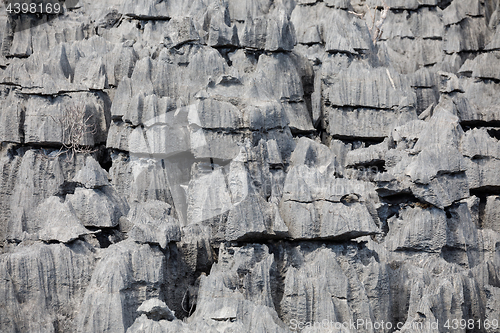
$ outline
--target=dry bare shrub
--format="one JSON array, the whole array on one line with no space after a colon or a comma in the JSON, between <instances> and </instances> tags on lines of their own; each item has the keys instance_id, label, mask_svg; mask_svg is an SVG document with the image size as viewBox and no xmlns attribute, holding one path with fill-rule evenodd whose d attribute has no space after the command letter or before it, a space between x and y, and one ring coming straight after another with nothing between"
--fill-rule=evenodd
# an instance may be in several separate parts
<instances>
[{"instance_id":1,"label":"dry bare shrub","mask_svg":"<svg viewBox=\"0 0 500 333\"><path fill-rule=\"evenodd\" d=\"M363 13L358 13L351 11L348 12L362 18L363 18L367 15L372 22L371 27L369 24L368 26L372 39L373 44L376 45L378 40L379 41L381 37L383 32L382 27L387 15L390 8L384 0L382 0L383 8L381 12L380 16L378 20L376 19L378 10L377 11L377 7L373 10L366 4L367 11Z\"/></svg>"},{"instance_id":2,"label":"dry bare shrub","mask_svg":"<svg viewBox=\"0 0 500 333\"><path fill-rule=\"evenodd\" d=\"M72 160L75 155L79 153L84 154L90 154L96 151L92 146L85 145L85 139L89 136L93 136L97 131L96 127L92 120L93 114L87 115L86 106L82 103L78 104L72 104L63 109L63 113L55 119L61 126L62 132L62 146L56 156L59 156L65 153L69 153L67 159Z\"/></svg>"}]
</instances>

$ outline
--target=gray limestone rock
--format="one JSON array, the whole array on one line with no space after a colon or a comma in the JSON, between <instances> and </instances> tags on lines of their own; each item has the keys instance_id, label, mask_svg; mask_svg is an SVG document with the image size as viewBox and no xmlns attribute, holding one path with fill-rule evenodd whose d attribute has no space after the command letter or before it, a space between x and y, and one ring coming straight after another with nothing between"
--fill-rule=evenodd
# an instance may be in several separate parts
<instances>
[{"instance_id":1,"label":"gray limestone rock","mask_svg":"<svg viewBox=\"0 0 500 333\"><path fill-rule=\"evenodd\" d=\"M379 308L379 304L391 304L389 288L389 272L387 266L378 262L371 256L362 250L349 245L345 246L328 245L324 244L312 245L303 242L298 245L284 248L282 252L286 268L283 272L285 278L283 296L279 306L290 329L297 329L301 323L325 322L323 318L327 318L328 324L328 329L337 332L345 331L349 326L351 322L356 322L353 318L365 322L386 321L390 314ZM343 327L334 328L336 322L347 324ZM369 327L366 331L371 332Z\"/></svg>"},{"instance_id":2,"label":"gray limestone rock","mask_svg":"<svg viewBox=\"0 0 500 333\"><path fill-rule=\"evenodd\" d=\"M74 81L78 88L82 89L103 90L104 88L108 88L108 85L106 69L103 59L95 53L94 53L80 59L76 65L74 72Z\"/></svg>"},{"instance_id":3,"label":"gray limestone rock","mask_svg":"<svg viewBox=\"0 0 500 333\"><path fill-rule=\"evenodd\" d=\"M129 139L133 131L133 127L129 124L121 121L117 122L111 122L106 143L107 148L112 148L123 151L129 151Z\"/></svg>"},{"instance_id":4,"label":"gray limestone rock","mask_svg":"<svg viewBox=\"0 0 500 333\"><path fill-rule=\"evenodd\" d=\"M482 9L478 0L468 1L458 0L460 1L453 1L443 12L443 22L445 25L449 25L458 23L469 16L483 16Z\"/></svg>"},{"instance_id":5,"label":"gray limestone rock","mask_svg":"<svg viewBox=\"0 0 500 333\"><path fill-rule=\"evenodd\" d=\"M490 43L486 45L485 50L499 50L500 48L500 25L498 25Z\"/></svg>"},{"instance_id":6,"label":"gray limestone rock","mask_svg":"<svg viewBox=\"0 0 500 333\"><path fill-rule=\"evenodd\" d=\"M39 332L54 332L58 329L69 331L76 331L75 318L80 308L80 304L91 277L94 266L94 255L90 246L82 241L67 245L61 244L53 244L49 245L38 243L27 246L17 247L14 252L0 256L0 292L2 296L2 315L0 321L0 329L4 332L26 331Z\"/></svg>"},{"instance_id":7,"label":"gray limestone rock","mask_svg":"<svg viewBox=\"0 0 500 333\"><path fill-rule=\"evenodd\" d=\"M157 298L152 298L142 303L140 307L136 310L140 315L145 314L150 319L158 321L159 320L167 320L171 321L175 319L175 313L171 311L168 307L164 302Z\"/></svg>"},{"instance_id":8,"label":"gray limestone rock","mask_svg":"<svg viewBox=\"0 0 500 333\"><path fill-rule=\"evenodd\" d=\"M331 135L341 137L382 138L387 136L392 127L410 120L417 118L412 109L415 104L415 96L405 88L407 84L399 74L382 68L372 69L360 62L353 62L348 68L343 70L337 75L338 79L325 90L325 122Z\"/></svg>"},{"instance_id":9,"label":"gray limestone rock","mask_svg":"<svg viewBox=\"0 0 500 333\"><path fill-rule=\"evenodd\" d=\"M497 70L500 65L500 53L486 53L478 56L472 60L466 60L460 69L458 73L464 74L468 74L473 77L478 78L498 80L500 79L500 75Z\"/></svg>"},{"instance_id":10,"label":"gray limestone rock","mask_svg":"<svg viewBox=\"0 0 500 333\"><path fill-rule=\"evenodd\" d=\"M411 190L416 197L422 200L442 209L449 206L459 200L467 198L469 195L469 189L474 187L467 174L463 172L441 175L433 179L427 184L413 184L410 186Z\"/></svg>"},{"instance_id":11,"label":"gray limestone rock","mask_svg":"<svg viewBox=\"0 0 500 333\"><path fill-rule=\"evenodd\" d=\"M88 189L94 189L109 185L108 174L99 164L92 156L88 156L85 161L83 166L76 174L72 181L81 184Z\"/></svg>"},{"instance_id":12,"label":"gray limestone rock","mask_svg":"<svg viewBox=\"0 0 500 333\"><path fill-rule=\"evenodd\" d=\"M364 148L357 149L347 152L345 163L347 167L366 166L373 166L382 162L386 160L385 154L388 149L388 140L386 139L382 143Z\"/></svg>"},{"instance_id":13,"label":"gray limestone rock","mask_svg":"<svg viewBox=\"0 0 500 333\"><path fill-rule=\"evenodd\" d=\"M237 29L236 25L231 25L228 8L226 5L222 7L218 5L213 8L209 8L207 15L209 15L209 20L208 37L207 44L210 46L239 46L239 41L238 36Z\"/></svg>"},{"instance_id":14,"label":"gray limestone rock","mask_svg":"<svg viewBox=\"0 0 500 333\"><path fill-rule=\"evenodd\" d=\"M195 223L199 223L212 218L218 217L229 211L232 206L230 195L226 183L222 168L220 166L212 170L213 166L207 163L200 163L195 166L200 175L190 181L187 193L188 213L187 219L189 224Z\"/></svg>"},{"instance_id":15,"label":"gray limestone rock","mask_svg":"<svg viewBox=\"0 0 500 333\"><path fill-rule=\"evenodd\" d=\"M123 1L121 11L125 15L130 16L135 18L146 19L164 19L169 18L171 14L168 11L166 2L154 3L149 3L146 1L137 2L128 0L127 1Z\"/></svg>"},{"instance_id":16,"label":"gray limestone rock","mask_svg":"<svg viewBox=\"0 0 500 333\"><path fill-rule=\"evenodd\" d=\"M298 268L291 266L286 273L284 294L280 304L286 322L292 323L296 322L320 321L324 318L332 322L336 322L346 318L349 313L347 297L349 286L349 279L343 271L338 261L334 252L328 249L319 249L307 256L307 258L302 265ZM322 271L315 271L314 263L324 262L320 269ZM307 306L307 300L315 299L314 304Z\"/></svg>"},{"instance_id":17,"label":"gray limestone rock","mask_svg":"<svg viewBox=\"0 0 500 333\"><path fill-rule=\"evenodd\" d=\"M482 158L491 157L496 159L500 159L500 143L498 139L491 137L486 129L473 129L467 132L466 132L462 139L460 148L463 155L467 157L472 159L477 158Z\"/></svg>"},{"instance_id":18,"label":"gray limestone rock","mask_svg":"<svg viewBox=\"0 0 500 333\"><path fill-rule=\"evenodd\" d=\"M101 332L105 331L112 332L123 332L133 324L134 319L138 316L137 309L146 299L158 297L160 292L160 285L163 280L165 258L159 250L152 248L148 245L138 245L132 241L126 240L105 249L101 255L101 259L96 265L81 304L81 309L76 316L76 332Z\"/></svg>"},{"instance_id":19,"label":"gray limestone rock","mask_svg":"<svg viewBox=\"0 0 500 333\"><path fill-rule=\"evenodd\" d=\"M36 213L39 227L41 228L38 234L39 239L45 241L58 241L63 243L67 243L79 238L79 237L91 233L82 224L79 219L76 212L69 201L62 203L58 197L52 196L47 199L39 205Z\"/></svg>"},{"instance_id":20,"label":"gray limestone rock","mask_svg":"<svg viewBox=\"0 0 500 333\"><path fill-rule=\"evenodd\" d=\"M65 0L61 15L9 14L5 2L0 1L0 269L0 332L243 332L254 333L316 331L383 333L445 332L444 323L497 320L500 301L499 210L500 124L500 8L496 1L462 0L227 0L139 0ZM457 332L497 333L498 328L461 329ZM382 321L393 327L372 328Z\"/></svg>"},{"instance_id":21,"label":"gray limestone rock","mask_svg":"<svg viewBox=\"0 0 500 333\"><path fill-rule=\"evenodd\" d=\"M76 215L80 220L83 225L94 227L114 227L118 225L120 217L127 215L129 209L128 205L116 192L112 187L107 186L99 189L76 188L74 194L67 195L67 199L71 204L75 211Z\"/></svg>"},{"instance_id":22,"label":"gray limestone rock","mask_svg":"<svg viewBox=\"0 0 500 333\"><path fill-rule=\"evenodd\" d=\"M466 17L458 23L447 26L445 32L443 48L445 52L450 53L465 51L477 51L483 49L489 42L491 33L487 27L484 18L480 17Z\"/></svg>"},{"instance_id":23,"label":"gray limestone rock","mask_svg":"<svg viewBox=\"0 0 500 333\"><path fill-rule=\"evenodd\" d=\"M388 246L391 250L401 250L439 252L444 245L445 247L447 240L447 230L446 213L436 208L424 208L416 207L414 208L408 207L400 213L399 218L394 217L389 220Z\"/></svg>"},{"instance_id":24,"label":"gray limestone rock","mask_svg":"<svg viewBox=\"0 0 500 333\"><path fill-rule=\"evenodd\" d=\"M460 80L464 94L457 94L453 99L457 114L462 122L472 122L476 121L483 122L494 122L500 120L500 109L498 106L498 92L500 88L500 85L493 82L469 79Z\"/></svg>"},{"instance_id":25,"label":"gray limestone rock","mask_svg":"<svg viewBox=\"0 0 500 333\"><path fill-rule=\"evenodd\" d=\"M335 179L335 158L327 147L308 139L302 138L299 142L291 158L292 166L287 175L283 190L283 198L280 205L281 214L285 223L288 227L290 236L297 239L320 238L347 239L377 233L377 228L365 202L371 200L369 192L374 190L369 185L362 182L345 179Z\"/></svg>"},{"instance_id":26,"label":"gray limestone rock","mask_svg":"<svg viewBox=\"0 0 500 333\"><path fill-rule=\"evenodd\" d=\"M175 320L172 322L165 320L155 321L149 318L144 314L135 320L134 324L127 329L127 333L161 333L174 331L177 332L184 332L188 331L185 324L179 320ZM205 331L209 327L204 327Z\"/></svg>"},{"instance_id":27,"label":"gray limestone rock","mask_svg":"<svg viewBox=\"0 0 500 333\"><path fill-rule=\"evenodd\" d=\"M275 268L273 256L268 251L267 246L258 244L250 244L240 248L233 248L222 245L219 251L219 263L213 266L209 275L201 277L200 286L197 302L197 308L188 322L189 327L195 327L196 323L202 321L216 329L232 329L245 332L263 332L269 330L277 332L287 332L286 326L279 318L276 312L271 293L272 282L271 277ZM239 273L243 275L240 285Z\"/></svg>"},{"instance_id":28,"label":"gray limestone rock","mask_svg":"<svg viewBox=\"0 0 500 333\"><path fill-rule=\"evenodd\" d=\"M8 214L5 217L6 223L3 229L5 235L9 235L10 239L17 239L25 232L28 234L34 234L40 229L40 225L36 216L36 212L38 205L51 196L59 196L64 195L67 187L74 175L74 163L76 158L70 161L63 156L59 156L55 157L41 151L33 150L29 150L25 152L21 151L17 152L22 156L13 160L2 169L8 175L16 174L18 176L14 178L5 177L3 181L11 181L12 183L4 187L8 194L3 200L2 206ZM4 159L3 163L9 161Z\"/></svg>"},{"instance_id":29,"label":"gray limestone rock","mask_svg":"<svg viewBox=\"0 0 500 333\"><path fill-rule=\"evenodd\" d=\"M488 158L486 159L468 160L467 163L468 164L466 173L469 182L469 186L471 189L492 188L500 186L498 174L498 166L500 165L500 161L496 159L490 159Z\"/></svg>"},{"instance_id":30,"label":"gray limestone rock","mask_svg":"<svg viewBox=\"0 0 500 333\"><path fill-rule=\"evenodd\" d=\"M199 41L199 36L196 30L193 22L191 17L183 17L179 18L175 17L170 20L167 27L168 42L170 47L177 47L185 43L190 42Z\"/></svg>"},{"instance_id":31,"label":"gray limestone rock","mask_svg":"<svg viewBox=\"0 0 500 333\"><path fill-rule=\"evenodd\" d=\"M371 49L372 45L369 32L367 26L360 20L344 10L338 10L334 9L327 12L324 19L324 25L322 29L324 32L325 51L330 52L338 52L359 53L367 51Z\"/></svg>"},{"instance_id":32,"label":"gray limestone rock","mask_svg":"<svg viewBox=\"0 0 500 333\"><path fill-rule=\"evenodd\" d=\"M485 291L487 299L487 304L486 317L488 320L493 322L494 319L498 317L498 307L500 299L500 288L490 285L485 286ZM494 332L495 328L493 326L489 326L486 330L488 333L490 332Z\"/></svg>"},{"instance_id":33,"label":"gray limestone rock","mask_svg":"<svg viewBox=\"0 0 500 333\"><path fill-rule=\"evenodd\" d=\"M263 101L258 103L253 103L253 105L249 106L242 110L243 114L243 122L244 126L252 130L264 130L281 129L285 128L290 124L290 120L288 118L282 103L268 101L270 102Z\"/></svg>"},{"instance_id":34,"label":"gray limestone rock","mask_svg":"<svg viewBox=\"0 0 500 333\"><path fill-rule=\"evenodd\" d=\"M410 74L420 69L425 66L431 66L439 63L443 61L443 53L441 52L443 41L438 37L434 37L431 39L417 38L413 39L409 38L402 38L398 37L396 38L390 39L381 45L379 52L390 59L392 64L394 62L394 68L403 74Z\"/></svg>"},{"instance_id":35,"label":"gray limestone rock","mask_svg":"<svg viewBox=\"0 0 500 333\"><path fill-rule=\"evenodd\" d=\"M381 110L362 108L349 110L349 109L330 107L326 107L328 131L332 136L339 138L344 138L349 137L367 139L382 139L388 136L393 127L405 122L416 118L415 112L407 112L397 113L391 110Z\"/></svg>"},{"instance_id":36,"label":"gray limestone rock","mask_svg":"<svg viewBox=\"0 0 500 333\"><path fill-rule=\"evenodd\" d=\"M26 143L64 144L68 146L79 145L92 146L106 141L109 118L107 114L109 106L101 93L75 93L71 97L61 96L54 98L43 97L34 95L25 102L25 119L23 129Z\"/></svg>"},{"instance_id":37,"label":"gray limestone rock","mask_svg":"<svg viewBox=\"0 0 500 333\"><path fill-rule=\"evenodd\" d=\"M475 129L468 132L464 135L461 146L463 155L467 157L467 168L466 173L470 184L470 188L485 188L499 186L496 166L498 165L499 159L499 143L497 139L490 136L486 130Z\"/></svg>"},{"instance_id":38,"label":"gray limestone rock","mask_svg":"<svg viewBox=\"0 0 500 333\"><path fill-rule=\"evenodd\" d=\"M318 43L324 44L326 52L344 52L356 54L371 49L372 45L370 35L365 23L354 15L343 10L337 8L346 6L341 4L337 5L333 3L324 3L320 2L314 5L296 6L292 13L291 20L294 24L297 35L297 39L299 43L307 44ZM311 19L305 20L301 19L308 16Z\"/></svg>"},{"instance_id":39,"label":"gray limestone rock","mask_svg":"<svg viewBox=\"0 0 500 333\"><path fill-rule=\"evenodd\" d=\"M278 53L267 55L261 55L256 68L254 77L256 88L259 94L264 99L273 98L277 100L283 101L300 102L303 98L304 92L300 75L291 56L285 53Z\"/></svg>"},{"instance_id":40,"label":"gray limestone rock","mask_svg":"<svg viewBox=\"0 0 500 333\"><path fill-rule=\"evenodd\" d=\"M474 207L474 204L479 204L478 200L475 198L477 202L472 203L472 205L464 199L450 208L449 212L451 217L447 219L447 240L446 245L451 248L457 248L466 251L469 249L476 249L478 245L478 237L477 226L474 220L474 211L470 208Z\"/></svg>"},{"instance_id":41,"label":"gray limestone rock","mask_svg":"<svg viewBox=\"0 0 500 333\"><path fill-rule=\"evenodd\" d=\"M167 203L160 201L148 201L144 203L135 203L129 211L127 218L133 225L128 233L128 237L139 243L145 243L158 244L164 249L166 248L168 243L181 240L180 233L181 234L179 222L171 216L172 207Z\"/></svg>"},{"instance_id":42,"label":"gray limestone rock","mask_svg":"<svg viewBox=\"0 0 500 333\"><path fill-rule=\"evenodd\" d=\"M0 142L8 142L21 143L23 138L21 126L22 126L21 120L24 113L24 107L22 101L16 97L14 92L11 92L5 99L1 101L0 108Z\"/></svg>"},{"instance_id":43,"label":"gray limestone rock","mask_svg":"<svg viewBox=\"0 0 500 333\"><path fill-rule=\"evenodd\" d=\"M500 232L499 215L500 214L499 207L500 207L498 203L500 199L500 196L488 196L487 198L486 205L482 222L482 227L491 229L497 232Z\"/></svg>"},{"instance_id":44,"label":"gray limestone rock","mask_svg":"<svg viewBox=\"0 0 500 333\"><path fill-rule=\"evenodd\" d=\"M256 17L247 17L240 33L239 38L241 46L248 48L270 51L291 51L296 43L295 38L295 31L293 26L290 22L287 14L284 8L277 7L277 8L266 16Z\"/></svg>"},{"instance_id":45,"label":"gray limestone rock","mask_svg":"<svg viewBox=\"0 0 500 333\"><path fill-rule=\"evenodd\" d=\"M385 68L371 68L362 62L354 62L346 69L342 70L339 74L339 80L329 87L326 96L329 103L334 106L344 106L361 107L381 109L390 109L412 105L415 97L406 89L406 83L400 75Z\"/></svg>"}]
</instances>

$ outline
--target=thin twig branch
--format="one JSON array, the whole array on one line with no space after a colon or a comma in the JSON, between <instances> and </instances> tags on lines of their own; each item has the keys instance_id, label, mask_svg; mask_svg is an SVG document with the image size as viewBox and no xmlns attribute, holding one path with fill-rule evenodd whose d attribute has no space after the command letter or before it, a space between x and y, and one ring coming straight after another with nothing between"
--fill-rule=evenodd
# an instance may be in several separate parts
<instances>
[{"instance_id":1,"label":"thin twig branch","mask_svg":"<svg viewBox=\"0 0 500 333\"><path fill-rule=\"evenodd\" d=\"M85 105L71 105L63 109L63 113L56 118L51 117L61 125L62 135L62 146L56 156L59 156L67 152L71 153L67 160L72 160L77 153L90 154L96 151L95 149L84 144L84 139L90 135L94 135L97 131L92 121L93 115L86 115L86 109Z\"/></svg>"}]
</instances>

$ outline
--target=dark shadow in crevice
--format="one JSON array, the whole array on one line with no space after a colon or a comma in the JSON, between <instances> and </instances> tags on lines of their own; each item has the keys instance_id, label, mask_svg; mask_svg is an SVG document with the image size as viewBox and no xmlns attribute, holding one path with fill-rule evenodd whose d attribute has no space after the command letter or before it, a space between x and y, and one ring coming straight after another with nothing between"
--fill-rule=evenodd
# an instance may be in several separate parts
<instances>
[{"instance_id":1,"label":"dark shadow in crevice","mask_svg":"<svg viewBox=\"0 0 500 333\"><path fill-rule=\"evenodd\" d=\"M489 133L489 136L498 140L500 140L500 128L491 128L487 129L487 131L488 135Z\"/></svg>"},{"instance_id":2,"label":"dark shadow in crevice","mask_svg":"<svg viewBox=\"0 0 500 333\"><path fill-rule=\"evenodd\" d=\"M94 157L103 169L105 169L108 173L112 165L112 160L110 154L110 149L106 148L105 146L101 145L94 154Z\"/></svg>"},{"instance_id":3,"label":"dark shadow in crevice","mask_svg":"<svg viewBox=\"0 0 500 333\"><path fill-rule=\"evenodd\" d=\"M95 237L98 243L100 248L108 248L110 245L115 244L123 240L124 240L124 234L115 228L110 228L94 227L88 226L87 229L93 232L90 237Z\"/></svg>"},{"instance_id":4,"label":"dark shadow in crevice","mask_svg":"<svg viewBox=\"0 0 500 333\"><path fill-rule=\"evenodd\" d=\"M452 2L454 0L442 0L438 1L438 4L437 4L440 9L443 10L449 6Z\"/></svg>"}]
</instances>

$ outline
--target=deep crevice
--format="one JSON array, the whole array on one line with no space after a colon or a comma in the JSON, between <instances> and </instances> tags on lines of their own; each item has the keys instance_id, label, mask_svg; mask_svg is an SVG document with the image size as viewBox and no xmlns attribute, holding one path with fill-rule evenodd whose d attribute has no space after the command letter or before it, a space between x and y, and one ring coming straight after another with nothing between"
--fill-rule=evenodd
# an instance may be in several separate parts
<instances>
[{"instance_id":1,"label":"deep crevice","mask_svg":"<svg viewBox=\"0 0 500 333\"><path fill-rule=\"evenodd\" d=\"M440 9L443 10L449 6L449 4L450 6L453 0L441 0L437 2L439 3L437 4Z\"/></svg>"},{"instance_id":2,"label":"deep crevice","mask_svg":"<svg viewBox=\"0 0 500 333\"><path fill-rule=\"evenodd\" d=\"M486 128L499 128L499 129L495 131L500 131L500 120L487 121L475 120L472 120L468 121L464 121L460 122L460 125L464 131L465 132L466 132L473 129Z\"/></svg>"}]
</instances>

